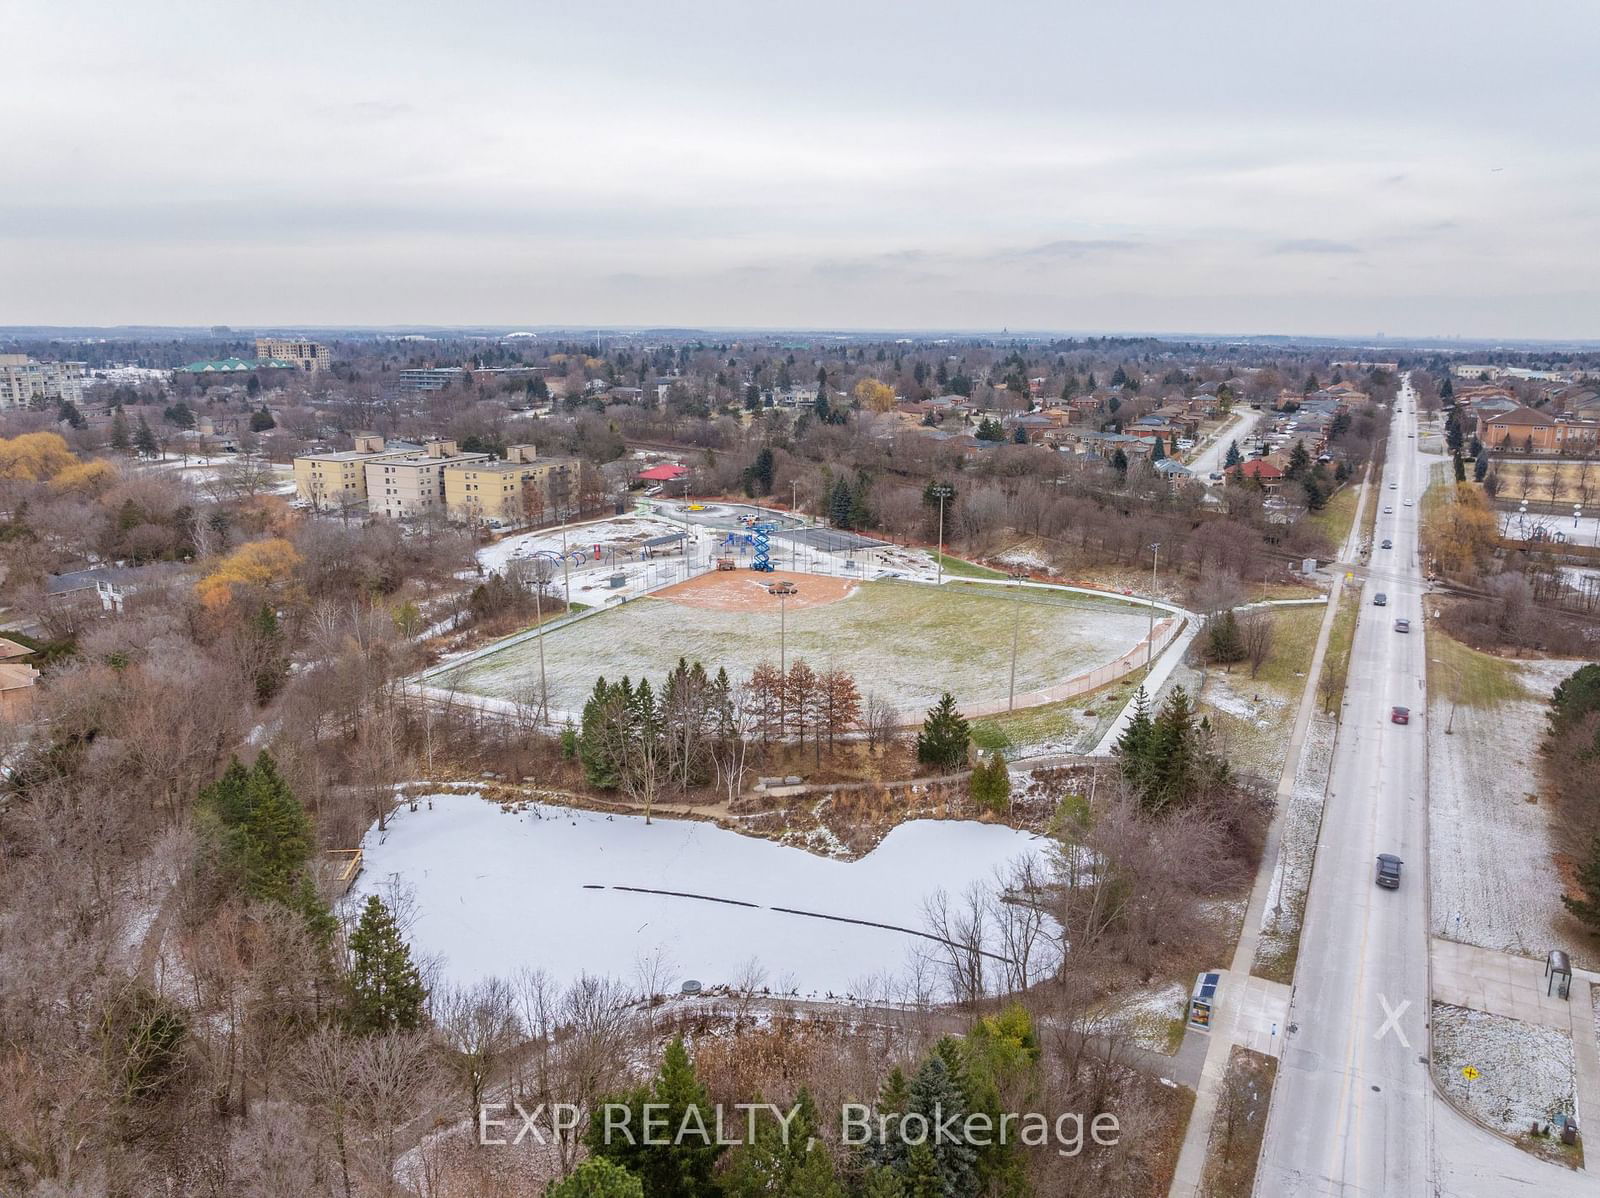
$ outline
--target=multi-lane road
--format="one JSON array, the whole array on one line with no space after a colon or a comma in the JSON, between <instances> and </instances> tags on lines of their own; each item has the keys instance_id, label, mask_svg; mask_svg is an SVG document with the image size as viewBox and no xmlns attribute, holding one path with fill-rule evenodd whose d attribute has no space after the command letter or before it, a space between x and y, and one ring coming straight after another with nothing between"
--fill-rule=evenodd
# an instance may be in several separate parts
<instances>
[{"instance_id":1,"label":"multi-lane road","mask_svg":"<svg viewBox=\"0 0 1600 1198\"><path fill-rule=\"evenodd\" d=\"M1260 1198L1333 1195L1380 1198L1499 1198L1504 1194L1600 1194L1594 1178L1537 1161L1465 1120L1436 1097L1428 1074L1429 944L1424 586L1419 557L1420 504L1433 461L1419 452L1415 395L1404 386L1392 421L1388 458L1375 498L1378 514L1365 581L1352 595L1360 601L1339 733L1306 912L1285 1042L1255 1189ZM1386 851L1405 861L1398 891L1375 886L1375 857ZM1397 705L1411 709L1408 725L1392 722ZM1396 631L1396 619L1409 619L1410 633Z\"/></svg>"}]
</instances>

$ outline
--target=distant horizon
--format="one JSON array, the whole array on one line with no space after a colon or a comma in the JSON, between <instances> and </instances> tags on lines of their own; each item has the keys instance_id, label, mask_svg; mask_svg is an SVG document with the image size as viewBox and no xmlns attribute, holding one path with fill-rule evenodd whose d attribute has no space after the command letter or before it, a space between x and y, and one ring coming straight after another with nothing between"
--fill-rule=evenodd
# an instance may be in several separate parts
<instances>
[{"instance_id":1,"label":"distant horizon","mask_svg":"<svg viewBox=\"0 0 1600 1198\"><path fill-rule=\"evenodd\" d=\"M1226 331L1214 332L1137 329L968 328L868 326L737 325L670 323L531 323L525 322L407 323L317 323L194 324L145 322L114 324L0 324L0 339L51 338L82 340L101 335L111 338L179 334L218 339L266 334L358 334L395 337L439 334L459 336L492 335L504 338L520 331L550 337L658 334L662 335L799 336L873 339L898 338L926 341L950 338L997 340L1101 339L1212 342L1280 342L1290 345L1314 344L1357 348L1431 350L1501 349L1510 350L1600 349L1600 337L1579 338L1448 335L1303 333Z\"/></svg>"}]
</instances>

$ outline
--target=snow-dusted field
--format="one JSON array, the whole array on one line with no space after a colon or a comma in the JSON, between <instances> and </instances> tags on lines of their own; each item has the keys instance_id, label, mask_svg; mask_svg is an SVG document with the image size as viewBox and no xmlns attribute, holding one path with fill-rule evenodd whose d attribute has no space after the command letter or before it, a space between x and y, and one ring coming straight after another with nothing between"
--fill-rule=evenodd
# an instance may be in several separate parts
<instances>
[{"instance_id":1,"label":"snow-dusted field","mask_svg":"<svg viewBox=\"0 0 1600 1198\"><path fill-rule=\"evenodd\" d=\"M1575 964L1593 968L1598 962L1590 938L1564 934L1573 927L1562 906L1552 858L1551 809L1540 797L1537 752L1546 730L1547 699L1557 684L1583 663L1574 661L1522 662L1523 682L1533 697L1480 708L1461 706L1454 711L1453 734L1444 733L1450 719L1450 703L1433 703L1426 726L1429 735L1430 869L1434 934L1490 949L1541 957L1552 947L1567 948Z\"/></svg>"},{"instance_id":2,"label":"snow-dusted field","mask_svg":"<svg viewBox=\"0 0 1600 1198\"><path fill-rule=\"evenodd\" d=\"M1559 1113L1575 1113L1575 1051L1570 1035L1561 1030L1437 1002L1433 1006L1433 1066L1440 1083L1457 1103L1468 1107L1486 1123L1513 1137L1526 1134L1533 1122L1551 1123ZM1481 1075L1469 1085L1459 1071L1470 1064Z\"/></svg>"},{"instance_id":3,"label":"snow-dusted field","mask_svg":"<svg viewBox=\"0 0 1600 1198\"><path fill-rule=\"evenodd\" d=\"M1115 659L1145 635L1148 617L1140 609L1115 602L1031 596L1017 605L1003 588L953 585L938 589L906 583L866 583L840 602L786 612L785 654L789 664L803 658L819 671L836 668L852 671L863 694L879 692L908 714L931 705L946 688L967 705L1007 698L1014 620L1021 616L1016 691L1019 696ZM648 596L558 630L544 638L545 670L553 710L578 712L598 676L662 679L681 657L702 662L711 673L723 666L736 682L748 677L758 664L779 661L779 614L708 610ZM432 685L503 699L538 691L538 644L529 638L433 678Z\"/></svg>"},{"instance_id":4,"label":"snow-dusted field","mask_svg":"<svg viewBox=\"0 0 1600 1198\"><path fill-rule=\"evenodd\" d=\"M416 919L408 931L416 951L440 961L442 979L461 985L528 967L542 969L562 984L589 973L637 985L641 963L659 952L665 964L658 984L673 991L689 978L709 985L742 983L756 962L765 986L804 997L908 998L917 960L939 952L939 945L912 934L777 911L775 906L926 931L923 900L938 887L955 896L1022 856L1042 852L1046 842L1009 828L972 822L915 821L895 828L873 852L854 862L826 858L697 822L644 819L533 805L514 813L472 794L438 794L414 812L401 809L381 837L374 828L365 840L365 865L350 901L389 892L392 877L413 893ZM938 968L924 965L919 986L939 994ZM617 887L676 891L705 899L640 893Z\"/></svg>"}]
</instances>

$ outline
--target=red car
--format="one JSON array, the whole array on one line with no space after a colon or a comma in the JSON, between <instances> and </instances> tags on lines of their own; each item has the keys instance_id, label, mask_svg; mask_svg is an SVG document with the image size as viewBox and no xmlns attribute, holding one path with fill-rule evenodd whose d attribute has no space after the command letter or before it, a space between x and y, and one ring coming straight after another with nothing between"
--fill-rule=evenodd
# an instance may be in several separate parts
<instances>
[{"instance_id":1,"label":"red car","mask_svg":"<svg viewBox=\"0 0 1600 1198\"><path fill-rule=\"evenodd\" d=\"M1397 724L1409 724L1409 708L1402 706L1393 706L1391 713L1391 721Z\"/></svg>"}]
</instances>

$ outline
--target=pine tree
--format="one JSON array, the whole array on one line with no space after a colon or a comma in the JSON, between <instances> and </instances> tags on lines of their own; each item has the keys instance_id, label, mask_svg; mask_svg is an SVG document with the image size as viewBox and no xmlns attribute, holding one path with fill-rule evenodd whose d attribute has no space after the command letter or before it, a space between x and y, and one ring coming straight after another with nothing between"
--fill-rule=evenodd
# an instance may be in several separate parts
<instances>
[{"instance_id":1,"label":"pine tree","mask_svg":"<svg viewBox=\"0 0 1600 1198\"><path fill-rule=\"evenodd\" d=\"M923 764L948 769L957 768L966 760L970 741L970 728L968 722L957 710L953 696L947 690L928 712L916 743L918 761Z\"/></svg>"},{"instance_id":2,"label":"pine tree","mask_svg":"<svg viewBox=\"0 0 1600 1198\"><path fill-rule=\"evenodd\" d=\"M1230 469L1242 464L1243 458L1238 446L1237 441L1233 439L1230 443L1225 459L1225 469Z\"/></svg>"},{"instance_id":3,"label":"pine tree","mask_svg":"<svg viewBox=\"0 0 1600 1198\"><path fill-rule=\"evenodd\" d=\"M997 751L991 753L986 762L982 760L974 768L970 785L973 800L979 806L994 812L1004 811L1009 799L1011 790L1009 770L1002 755Z\"/></svg>"},{"instance_id":4,"label":"pine tree","mask_svg":"<svg viewBox=\"0 0 1600 1198\"><path fill-rule=\"evenodd\" d=\"M1562 895L1562 902L1572 914L1587 925L1594 934L1600 935L1600 835L1596 835L1591 846L1589 859L1576 870L1575 883L1584 897L1576 900L1568 895Z\"/></svg>"},{"instance_id":5,"label":"pine tree","mask_svg":"<svg viewBox=\"0 0 1600 1198\"><path fill-rule=\"evenodd\" d=\"M1311 467L1311 457L1303 441L1297 441L1290 455L1284 473L1286 479L1294 480L1299 479L1306 475Z\"/></svg>"},{"instance_id":6,"label":"pine tree","mask_svg":"<svg viewBox=\"0 0 1600 1198\"><path fill-rule=\"evenodd\" d=\"M906 1198L906 1191L899 1174L887 1167L875 1167L864 1175L856 1192L857 1198Z\"/></svg>"},{"instance_id":7,"label":"pine tree","mask_svg":"<svg viewBox=\"0 0 1600 1198\"><path fill-rule=\"evenodd\" d=\"M949 1058L959 1058L959 1049L931 1054L911 1084L910 1110L927 1118L930 1128L943 1123L956 1129L956 1134L934 1142L932 1135L924 1145L913 1147L908 1157L908 1190L914 1194L923 1182L925 1166L919 1162L918 1148L930 1145L939 1181L938 1194L953 1196L977 1194L976 1149L961 1138L961 1125L970 1109L959 1076L950 1069Z\"/></svg>"},{"instance_id":8,"label":"pine tree","mask_svg":"<svg viewBox=\"0 0 1600 1198\"><path fill-rule=\"evenodd\" d=\"M764 446L757 454L754 465L754 477L759 489L757 494L764 495L770 494L773 488L775 471L774 456L771 449Z\"/></svg>"},{"instance_id":9,"label":"pine tree","mask_svg":"<svg viewBox=\"0 0 1600 1198\"><path fill-rule=\"evenodd\" d=\"M850 528L850 514L853 503L851 489L845 479L841 476L835 482L831 491L829 501L829 518L835 528L846 529Z\"/></svg>"},{"instance_id":10,"label":"pine tree","mask_svg":"<svg viewBox=\"0 0 1600 1198\"><path fill-rule=\"evenodd\" d=\"M580 1164L571 1176L558 1183L552 1182L545 1191L545 1198L644 1198L645 1191L642 1182L624 1168L603 1157L593 1157Z\"/></svg>"},{"instance_id":11,"label":"pine tree","mask_svg":"<svg viewBox=\"0 0 1600 1198\"><path fill-rule=\"evenodd\" d=\"M393 1031L414 1031L422 1025L426 993L409 949L386 905L375 895L369 897L350 941L351 960L348 1019L354 1031L363 1034L378 1034Z\"/></svg>"},{"instance_id":12,"label":"pine tree","mask_svg":"<svg viewBox=\"0 0 1600 1198\"><path fill-rule=\"evenodd\" d=\"M1465 462L1459 449L1452 453L1454 478L1457 483L1462 483L1466 481L1466 473Z\"/></svg>"},{"instance_id":13,"label":"pine tree","mask_svg":"<svg viewBox=\"0 0 1600 1198\"><path fill-rule=\"evenodd\" d=\"M1112 456L1111 465L1118 474L1125 477L1129 468L1129 459L1122 448L1118 447Z\"/></svg>"},{"instance_id":14,"label":"pine tree","mask_svg":"<svg viewBox=\"0 0 1600 1198\"><path fill-rule=\"evenodd\" d=\"M118 405L113 415L110 437L110 444L113 449L122 452L128 452L132 447L132 437L129 424L125 413L122 407Z\"/></svg>"},{"instance_id":15,"label":"pine tree","mask_svg":"<svg viewBox=\"0 0 1600 1198\"><path fill-rule=\"evenodd\" d=\"M802 1150L801 1161L790 1177L787 1187L781 1191L782 1198L845 1198L845 1190L837 1178L832 1160L826 1149L819 1142L808 1151Z\"/></svg>"},{"instance_id":16,"label":"pine tree","mask_svg":"<svg viewBox=\"0 0 1600 1198\"><path fill-rule=\"evenodd\" d=\"M697 1078L680 1035L667 1046L660 1070L652 1083L610 1103L627 1106L626 1125L633 1135L607 1134L605 1102L594 1109L586 1142L592 1155L613 1161L638 1177L650 1198L701 1198L718 1192L712 1173L721 1148L714 1143L713 1110L706 1090ZM643 1142L648 1138L671 1141L665 1144ZM647 1115L653 1131L646 1133ZM647 1113L644 1108L649 1103L655 1108Z\"/></svg>"},{"instance_id":17,"label":"pine tree","mask_svg":"<svg viewBox=\"0 0 1600 1198\"><path fill-rule=\"evenodd\" d=\"M1206 654L1210 661L1226 664L1237 662L1245 659L1247 652L1234 610L1230 608L1226 612L1212 617L1207 626Z\"/></svg>"},{"instance_id":18,"label":"pine tree","mask_svg":"<svg viewBox=\"0 0 1600 1198\"><path fill-rule=\"evenodd\" d=\"M251 416L249 423L250 430L257 433L269 431L277 425L266 404L262 404Z\"/></svg>"},{"instance_id":19,"label":"pine tree","mask_svg":"<svg viewBox=\"0 0 1600 1198\"><path fill-rule=\"evenodd\" d=\"M1163 460L1167 457L1164 439L1159 433L1155 438L1152 449L1152 462L1158 462Z\"/></svg>"},{"instance_id":20,"label":"pine tree","mask_svg":"<svg viewBox=\"0 0 1600 1198\"><path fill-rule=\"evenodd\" d=\"M143 414L139 414L133 444L140 457L154 458L160 455L160 448L153 432Z\"/></svg>"},{"instance_id":21,"label":"pine tree","mask_svg":"<svg viewBox=\"0 0 1600 1198\"><path fill-rule=\"evenodd\" d=\"M1476 456L1473 473L1474 481L1481 484L1488 472L1490 464L1490 460L1487 449L1483 448Z\"/></svg>"}]
</instances>

